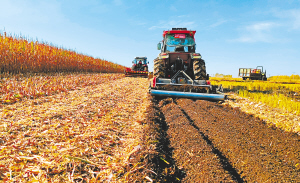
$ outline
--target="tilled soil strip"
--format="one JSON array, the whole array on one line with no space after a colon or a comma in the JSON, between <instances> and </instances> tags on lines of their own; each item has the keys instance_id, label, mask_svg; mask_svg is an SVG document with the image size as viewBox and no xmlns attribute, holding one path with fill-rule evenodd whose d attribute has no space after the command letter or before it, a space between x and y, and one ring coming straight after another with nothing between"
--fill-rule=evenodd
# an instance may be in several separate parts
<instances>
[{"instance_id":1,"label":"tilled soil strip","mask_svg":"<svg viewBox=\"0 0 300 183\"><path fill-rule=\"evenodd\" d=\"M170 145L173 149L173 156L172 156L175 160L177 166L186 172L186 176L181 180L184 182L211 182L209 181L220 182L224 181L227 182L232 182L241 180L241 178L223 165L225 160L217 151L219 151L211 145L213 144L208 143L208 139L201 134L198 129L195 128L191 122L186 116L179 106L174 103L170 98L160 102L160 106L161 110L164 114L165 120L168 126L167 134L170 141Z\"/></svg>"},{"instance_id":2,"label":"tilled soil strip","mask_svg":"<svg viewBox=\"0 0 300 183\"><path fill-rule=\"evenodd\" d=\"M234 109L228 106L222 106L215 103L201 100L195 101L187 99L180 99L176 101L180 107L193 122L196 128L203 132L215 147L221 151L245 182L295 182L299 181L300 173L300 137L295 134L282 131L274 127L271 127L261 120L250 115L244 113L237 109Z\"/></svg>"}]
</instances>

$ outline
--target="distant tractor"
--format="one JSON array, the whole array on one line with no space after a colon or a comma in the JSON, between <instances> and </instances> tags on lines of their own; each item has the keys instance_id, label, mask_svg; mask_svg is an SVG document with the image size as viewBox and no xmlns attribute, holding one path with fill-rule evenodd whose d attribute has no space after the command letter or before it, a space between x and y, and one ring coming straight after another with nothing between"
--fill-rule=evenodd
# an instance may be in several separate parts
<instances>
[{"instance_id":1,"label":"distant tractor","mask_svg":"<svg viewBox=\"0 0 300 183\"><path fill-rule=\"evenodd\" d=\"M245 80L247 79L252 80L262 80L266 81L267 80L266 73L266 69L264 72L263 67L264 66L257 66L256 69L250 68L239 68L239 77L242 77L244 81Z\"/></svg>"},{"instance_id":2,"label":"distant tractor","mask_svg":"<svg viewBox=\"0 0 300 183\"><path fill-rule=\"evenodd\" d=\"M140 76L143 77L148 77L148 66L149 62L147 61L147 57L134 57L136 58L132 61L132 65L131 69L129 68L127 68L125 72L125 76L132 77Z\"/></svg>"},{"instance_id":3,"label":"distant tractor","mask_svg":"<svg viewBox=\"0 0 300 183\"><path fill-rule=\"evenodd\" d=\"M148 71L148 66L147 57L135 57L135 58L132 62L133 66L132 64L132 70L135 71Z\"/></svg>"}]
</instances>

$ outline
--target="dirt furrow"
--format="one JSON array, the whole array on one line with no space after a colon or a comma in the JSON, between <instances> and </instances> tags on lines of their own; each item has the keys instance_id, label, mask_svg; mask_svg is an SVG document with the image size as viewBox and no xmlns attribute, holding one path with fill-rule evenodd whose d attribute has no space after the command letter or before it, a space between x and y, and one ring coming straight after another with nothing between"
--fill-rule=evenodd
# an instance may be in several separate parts
<instances>
[{"instance_id":1,"label":"dirt furrow","mask_svg":"<svg viewBox=\"0 0 300 183\"><path fill-rule=\"evenodd\" d=\"M230 171L226 166L225 159L219 154L217 149L210 144L209 141L203 134L199 133L199 129L196 129L191 122L177 104L175 103L170 98L160 102L160 108L163 113L166 122L168 126L167 132L168 136L167 136L170 141L170 145L173 150L172 156L176 162L176 165L183 170L186 174L182 181L185 182L207 182L211 181L218 182L235 182L241 180L241 178Z\"/></svg>"},{"instance_id":2,"label":"dirt furrow","mask_svg":"<svg viewBox=\"0 0 300 183\"><path fill-rule=\"evenodd\" d=\"M180 99L176 101L187 118L193 123L196 130L203 133L203 135L212 146L220 151L220 152L240 177L242 181L251 182L296 182L300 176L300 161L299 157L300 153L300 139L298 135L282 131L274 127L269 126L259 119L228 106L219 105L213 102L203 101L199 100L195 101L187 99Z\"/></svg>"}]
</instances>

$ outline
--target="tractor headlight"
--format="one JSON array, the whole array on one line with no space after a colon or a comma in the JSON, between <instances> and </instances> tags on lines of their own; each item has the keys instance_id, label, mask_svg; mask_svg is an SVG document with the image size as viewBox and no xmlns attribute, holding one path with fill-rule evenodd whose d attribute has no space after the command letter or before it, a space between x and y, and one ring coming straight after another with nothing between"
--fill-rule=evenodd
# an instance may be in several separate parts
<instances>
[{"instance_id":1,"label":"tractor headlight","mask_svg":"<svg viewBox=\"0 0 300 183\"><path fill-rule=\"evenodd\" d=\"M191 55L191 59L201 59L201 55L198 53L192 53Z\"/></svg>"},{"instance_id":2,"label":"tractor headlight","mask_svg":"<svg viewBox=\"0 0 300 183\"><path fill-rule=\"evenodd\" d=\"M161 59L165 59L169 58L169 54L165 53L161 53L160 56Z\"/></svg>"}]
</instances>

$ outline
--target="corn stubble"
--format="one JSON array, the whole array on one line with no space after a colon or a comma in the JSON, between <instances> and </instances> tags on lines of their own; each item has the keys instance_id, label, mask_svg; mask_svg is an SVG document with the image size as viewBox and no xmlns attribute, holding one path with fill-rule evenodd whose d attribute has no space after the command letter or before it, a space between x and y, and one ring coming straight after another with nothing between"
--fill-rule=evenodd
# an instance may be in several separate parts
<instances>
[{"instance_id":1,"label":"corn stubble","mask_svg":"<svg viewBox=\"0 0 300 183\"><path fill-rule=\"evenodd\" d=\"M212 84L222 84L225 90L229 92L231 100L225 102L228 103L234 107L238 107L245 112L253 114L263 119L268 123L273 124L282 129L288 131L292 131L300 134L300 125L299 121L300 117L300 82L299 75L294 75L290 76L275 76L267 80L269 81L243 81L238 78L211 78Z\"/></svg>"},{"instance_id":2,"label":"corn stubble","mask_svg":"<svg viewBox=\"0 0 300 183\"><path fill-rule=\"evenodd\" d=\"M1 105L0 112L1 121L0 132L0 177L1 181L24 182L70 182L127 181L132 180L132 174L137 171L142 171L145 167L139 158L144 158L136 154L147 155L143 152L147 150L143 124L145 120L150 101L147 97L147 78L119 78L106 74L101 83L94 85L89 85L70 91L48 96L41 96L35 99L29 99L25 98L12 104ZM97 77L93 75L85 76L86 81Z\"/></svg>"}]
</instances>

